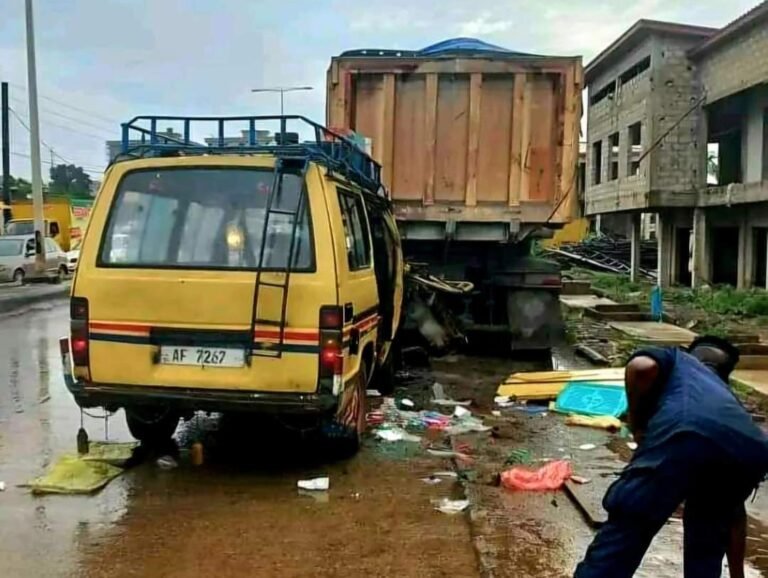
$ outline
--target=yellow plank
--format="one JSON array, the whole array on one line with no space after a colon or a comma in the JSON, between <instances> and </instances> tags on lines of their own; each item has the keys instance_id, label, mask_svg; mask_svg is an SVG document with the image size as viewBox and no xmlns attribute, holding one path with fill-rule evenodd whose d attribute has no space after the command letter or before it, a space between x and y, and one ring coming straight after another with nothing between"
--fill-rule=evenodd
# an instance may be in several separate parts
<instances>
[{"instance_id":1,"label":"yellow plank","mask_svg":"<svg viewBox=\"0 0 768 578\"><path fill-rule=\"evenodd\" d=\"M524 383L502 384L497 391L497 396L508 396L520 400L548 400L555 399L566 386L571 383L578 383L578 380L571 381L532 383ZM591 383L597 383L605 385L610 385L618 387L623 387L623 381L613 380L587 380Z\"/></svg>"},{"instance_id":2,"label":"yellow plank","mask_svg":"<svg viewBox=\"0 0 768 578\"><path fill-rule=\"evenodd\" d=\"M569 370L534 372L520 372L512 374L506 379L504 383L538 383L555 382L578 381L592 381L596 380L605 381L618 381L624 379L624 368L594 368L596 369L576 370Z\"/></svg>"}]
</instances>

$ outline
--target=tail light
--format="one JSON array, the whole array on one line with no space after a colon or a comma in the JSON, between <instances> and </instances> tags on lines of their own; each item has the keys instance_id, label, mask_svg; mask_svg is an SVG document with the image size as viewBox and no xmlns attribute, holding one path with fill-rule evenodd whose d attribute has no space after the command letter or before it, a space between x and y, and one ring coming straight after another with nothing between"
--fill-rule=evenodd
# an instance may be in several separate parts
<instances>
[{"instance_id":1,"label":"tail light","mask_svg":"<svg viewBox=\"0 0 768 578\"><path fill-rule=\"evenodd\" d=\"M87 299L75 297L71 299L70 307L71 329L70 337L72 361L74 366L89 366L89 316L88 303Z\"/></svg>"},{"instance_id":2,"label":"tail light","mask_svg":"<svg viewBox=\"0 0 768 578\"><path fill-rule=\"evenodd\" d=\"M321 390L330 390L335 396L341 391L343 368L343 311L341 307L335 306L324 306L320 308L319 335L319 344L320 348L319 361L319 385Z\"/></svg>"}]
</instances>

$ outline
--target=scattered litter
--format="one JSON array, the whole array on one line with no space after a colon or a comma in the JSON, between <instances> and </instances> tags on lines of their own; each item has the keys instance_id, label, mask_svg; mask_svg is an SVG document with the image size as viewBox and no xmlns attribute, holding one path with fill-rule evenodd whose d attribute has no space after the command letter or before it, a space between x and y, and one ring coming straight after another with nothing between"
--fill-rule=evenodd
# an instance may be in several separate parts
<instances>
[{"instance_id":1,"label":"scattered litter","mask_svg":"<svg viewBox=\"0 0 768 578\"><path fill-rule=\"evenodd\" d=\"M481 420L471 415L470 416L458 419L455 423L444 430L447 435L454 436L475 432L486 432L491 430L492 428L483 424Z\"/></svg>"},{"instance_id":2,"label":"scattered litter","mask_svg":"<svg viewBox=\"0 0 768 578\"><path fill-rule=\"evenodd\" d=\"M453 415L454 417L459 418L467 417L472 415L471 412L464 407L460 406L456 406L454 410Z\"/></svg>"},{"instance_id":3,"label":"scattered litter","mask_svg":"<svg viewBox=\"0 0 768 578\"><path fill-rule=\"evenodd\" d=\"M458 407L456 406L467 407L472 404L472 400L465 400L461 401L450 399L432 399L431 403L439 406L448 407Z\"/></svg>"},{"instance_id":4,"label":"scattered litter","mask_svg":"<svg viewBox=\"0 0 768 578\"><path fill-rule=\"evenodd\" d=\"M506 465L526 465L532 463L532 456L530 451L526 449L518 449L511 452L506 459L505 462Z\"/></svg>"},{"instance_id":5,"label":"scattered litter","mask_svg":"<svg viewBox=\"0 0 768 578\"><path fill-rule=\"evenodd\" d=\"M497 396L493 399L495 404L501 407L507 407L513 405L515 403L510 396Z\"/></svg>"},{"instance_id":6,"label":"scattered litter","mask_svg":"<svg viewBox=\"0 0 768 578\"><path fill-rule=\"evenodd\" d=\"M491 414L495 417L501 417L502 415L501 411L496 410L492 410Z\"/></svg>"},{"instance_id":7,"label":"scattered litter","mask_svg":"<svg viewBox=\"0 0 768 578\"><path fill-rule=\"evenodd\" d=\"M381 397L381 394L378 390L374 389L367 389L366 392L366 396L369 398L376 398Z\"/></svg>"},{"instance_id":8,"label":"scattered litter","mask_svg":"<svg viewBox=\"0 0 768 578\"><path fill-rule=\"evenodd\" d=\"M396 442L400 441L413 442L420 442L422 437L409 433L404 429L397 427L389 427L387 428L382 428L378 429L373 433L380 439L387 442Z\"/></svg>"},{"instance_id":9,"label":"scattered litter","mask_svg":"<svg viewBox=\"0 0 768 578\"><path fill-rule=\"evenodd\" d=\"M445 478L457 479L458 477L458 473L453 471L437 471L439 472L435 472L431 475L432 477Z\"/></svg>"},{"instance_id":10,"label":"scattered litter","mask_svg":"<svg viewBox=\"0 0 768 578\"><path fill-rule=\"evenodd\" d=\"M634 451L638 448L638 444L635 442L627 442L626 444L629 449L633 451Z\"/></svg>"},{"instance_id":11,"label":"scattered litter","mask_svg":"<svg viewBox=\"0 0 768 578\"><path fill-rule=\"evenodd\" d=\"M582 450L587 451L595 449L597 446L594 444L583 444L579 446L579 449Z\"/></svg>"},{"instance_id":12,"label":"scattered litter","mask_svg":"<svg viewBox=\"0 0 768 578\"><path fill-rule=\"evenodd\" d=\"M441 478L433 476L428 476L430 477L421 478L421 481L429 485L435 485L440 483L443 481Z\"/></svg>"},{"instance_id":13,"label":"scattered litter","mask_svg":"<svg viewBox=\"0 0 768 578\"><path fill-rule=\"evenodd\" d=\"M328 492L322 491L314 491L310 490L298 489L298 495L312 498L315 502L323 504L328 503L330 497Z\"/></svg>"},{"instance_id":14,"label":"scattered litter","mask_svg":"<svg viewBox=\"0 0 768 578\"><path fill-rule=\"evenodd\" d=\"M400 404L403 406L410 408L414 408L415 406L414 402L409 399L405 398L401 400L400 399Z\"/></svg>"},{"instance_id":15,"label":"scattered litter","mask_svg":"<svg viewBox=\"0 0 768 578\"><path fill-rule=\"evenodd\" d=\"M458 452L451 450L428 449L427 452L430 455L434 457L447 458L452 458L465 459L465 460L472 459L468 455Z\"/></svg>"},{"instance_id":16,"label":"scattered litter","mask_svg":"<svg viewBox=\"0 0 768 578\"><path fill-rule=\"evenodd\" d=\"M383 424L385 420L385 417L382 411L372 411L367 414L366 417L367 424L370 426L374 426Z\"/></svg>"},{"instance_id":17,"label":"scattered litter","mask_svg":"<svg viewBox=\"0 0 768 578\"><path fill-rule=\"evenodd\" d=\"M533 415L538 414L546 414L548 410L548 406L538 405L532 405L525 404L521 405L516 405L512 406L512 409L525 412Z\"/></svg>"},{"instance_id":18,"label":"scattered litter","mask_svg":"<svg viewBox=\"0 0 768 578\"><path fill-rule=\"evenodd\" d=\"M565 419L566 425L589 427L599 429L604 429L613 432L619 431L622 427L622 422L618 419L614 417L605 415L601 416L571 415Z\"/></svg>"},{"instance_id":19,"label":"scattered litter","mask_svg":"<svg viewBox=\"0 0 768 578\"><path fill-rule=\"evenodd\" d=\"M570 479L572 481L575 483L582 485L590 483L592 481L588 478L582 477L580 476L572 475Z\"/></svg>"},{"instance_id":20,"label":"scattered litter","mask_svg":"<svg viewBox=\"0 0 768 578\"><path fill-rule=\"evenodd\" d=\"M65 455L60 458L46 474L26 484L31 490L33 494L90 494L104 487L113 479L124 471L120 468L105 462L83 460L73 455Z\"/></svg>"},{"instance_id":21,"label":"scattered litter","mask_svg":"<svg viewBox=\"0 0 768 578\"><path fill-rule=\"evenodd\" d=\"M0 492L1 492L5 491L6 487L6 485L4 481L0 481Z\"/></svg>"},{"instance_id":22,"label":"scattered litter","mask_svg":"<svg viewBox=\"0 0 768 578\"><path fill-rule=\"evenodd\" d=\"M599 383L582 382L568 384L558 396L555 407L558 412L594 416L609 416L618 417L627 412L627 400L625 388L612 385L607 385Z\"/></svg>"},{"instance_id":23,"label":"scattered litter","mask_svg":"<svg viewBox=\"0 0 768 578\"><path fill-rule=\"evenodd\" d=\"M549 463L536 470L532 470L521 467L514 467L501 473L500 476L501 483L505 488L513 490L546 491L551 491L560 489L563 485L572 475L572 469L570 463L564 460L557 460Z\"/></svg>"},{"instance_id":24,"label":"scattered litter","mask_svg":"<svg viewBox=\"0 0 768 578\"><path fill-rule=\"evenodd\" d=\"M443 384L435 381L432 387L433 395L435 399L446 399L446 396Z\"/></svg>"},{"instance_id":25,"label":"scattered litter","mask_svg":"<svg viewBox=\"0 0 768 578\"><path fill-rule=\"evenodd\" d=\"M448 514L456 514L462 512L469 507L469 500L453 500L446 498L442 498L444 499L434 502L436 510Z\"/></svg>"},{"instance_id":26,"label":"scattered litter","mask_svg":"<svg viewBox=\"0 0 768 578\"><path fill-rule=\"evenodd\" d=\"M298 480L297 485L298 489L302 490L311 491L326 491L329 489L330 481L329 477L320 477L311 479L303 480Z\"/></svg>"},{"instance_id":27,"label":"scattered litter","mask_svg":"<svg viewBox=\"0 0 768 578\"><path fill-rule=\"evenodd\" d=\"M171 455L165 455L167 456L162 456L156 460L156 465L161 469L166 470L170 470L178 467L178 463Z\"/></svg>"}]
</instances>

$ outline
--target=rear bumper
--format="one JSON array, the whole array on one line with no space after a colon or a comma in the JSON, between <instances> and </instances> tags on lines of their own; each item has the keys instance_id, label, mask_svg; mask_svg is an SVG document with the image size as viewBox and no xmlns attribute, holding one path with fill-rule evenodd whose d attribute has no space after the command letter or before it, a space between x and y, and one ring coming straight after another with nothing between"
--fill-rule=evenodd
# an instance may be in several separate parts
<instances>
[{"instance_id":1,"label":"rear bumper","mask_svg":"<svg viewBox=\"0 0 768 578\"><path fill-rule=\"evenodd\" d=\"M263 393L247 391L194 389L173 387L139 386L74 382L70 389L79 407L106 407L113 408L142 405L163 406L174 409L190 411L273 413L306 414L321 415L333 411L336 407L337 399L331 394L291 394Z\"/></svg>"},{"instance_id":2,"label":"rear bumper","mask_svg":"<svg viewBox=\"0 0 768 578\"><path fill-rule=\"evenodd\" d=\"M106 407L112 409L141 405L152 406L162 406L182 411L242 412L275 414L322 415L337 410L338 398L331 393L306 394L288 393L270 393L236 390L226 390L157 386L144 386L113 384L97 384L76 379L73 374L68 338L64 337L59 340L64 382L80 407Z\"/></svg>"}]
</instances>

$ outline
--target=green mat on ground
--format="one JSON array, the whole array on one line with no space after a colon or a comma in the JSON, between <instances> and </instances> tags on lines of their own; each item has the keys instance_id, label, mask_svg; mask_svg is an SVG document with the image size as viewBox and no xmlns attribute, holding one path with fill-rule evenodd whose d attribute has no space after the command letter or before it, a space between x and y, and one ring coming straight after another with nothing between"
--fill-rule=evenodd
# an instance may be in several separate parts
<instances>
[{"instance_id":1,"label":"green mat on ground","mask_svg":"<svg viewBox=\"0 0 768 578\"><path fill-rule=\"evenodd\" d=\"M89 454L81 456L75 455L65 455L60 457L44 475L37 478L25 485L35 494L90 494L102 488L124 471L120 466L130 457L136 443L108 443L96 442L91 444Z\"/></svg>"}]
</instances>

